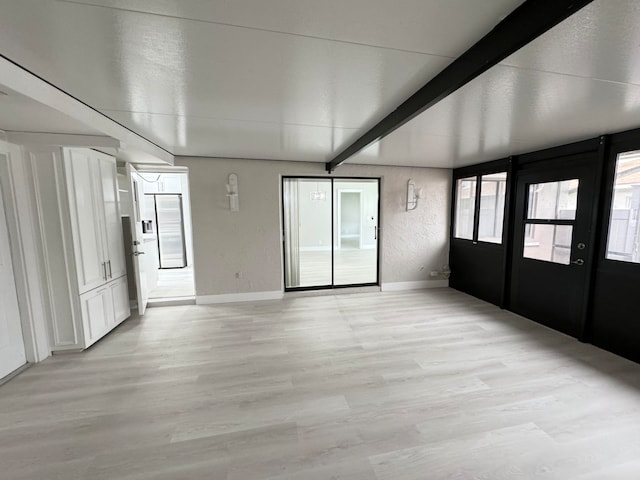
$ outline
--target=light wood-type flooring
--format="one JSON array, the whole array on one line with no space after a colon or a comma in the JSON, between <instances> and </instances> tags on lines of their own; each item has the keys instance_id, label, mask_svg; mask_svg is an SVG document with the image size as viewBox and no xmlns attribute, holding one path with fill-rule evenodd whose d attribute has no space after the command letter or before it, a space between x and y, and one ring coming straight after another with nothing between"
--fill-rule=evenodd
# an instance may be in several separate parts
<instances>
[{"instance_id":1,"label":"light wood-type flooring","mask_svg":"<svg viewBox=\"0 0 640 480\"><path fill-rule=\"evenodd\" d=\"M351 285L377 282L377 249L343 248L335 251L333 256L334 268L334 285ZM331 285L332 275L332 258L331 251L301 251L299 254L300 276L300 287L312 286Z\"/></svg>"},{"instance_id":2,"label":"light wood-type flooring","mask_svg":"<svg viewBox=\"0 0 640 480\"><path fill-rule=\"evenodd\" d=\"M640 366L452 290L439 289L413 292L336 295L239 304L153 308L141 319L131 319L85 353L54 356L0 387L0 476L3 480L76 479L160 480L193 479L236 480L299 480L518 479L603 480L640 478Z\"/></svg>"},{"instance_id":3,"label":"light wood-type flooring","mask_svg":"<svg viewBox=\"0 0 640 480\"><path fill-rule=\"evenodd\" d=\"M172 297L191 297L195 295L194 279L193 266L187 266L189 267L170 269L158 269L158 282L156 287L149 292L149 298L154 299Z\"/></svg>"}]
</instances>

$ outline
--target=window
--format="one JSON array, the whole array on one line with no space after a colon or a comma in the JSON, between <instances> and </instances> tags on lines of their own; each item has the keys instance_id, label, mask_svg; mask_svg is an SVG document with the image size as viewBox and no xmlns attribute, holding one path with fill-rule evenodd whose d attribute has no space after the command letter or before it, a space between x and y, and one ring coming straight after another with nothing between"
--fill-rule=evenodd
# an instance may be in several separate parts
<instances>
[{"instance_id":1,"label":"window","mask_svg":"<svg viewBox=\"0 0 640 480\"><path fill-rule=\"evenodd\" d=\"M481 177L480 205L479 216L478 240L493 243L502 243L502 236L504 217L505 198L506 186L506 172L496 173L497 174L485 175Z\"/></svg>"},{"instance_id":2,"label":"window","mask_svg":"<svg viewBox=\"0 0 640 480\"><path fill-rule=\"evenodd\" d=\"M570 265L573 226L576 216L579 182L578 178L561 181L540 183L528 185L527 195L527 218L525 222L525 239L522 257L566 265Z\"/></svg>"},{"instance_id":3,"label":"window","mask_svg":"<svg viewBox=\"0 0 640 480\"><path fill-rule=\"evenodd\" d=\"M507 175L505 171L491 174L458 179L456 183L456 203L454 237L457 238L498 244L502 243ZM473 232L477 220L478 229L477 233Z\"/></svg>"},{"instance_id":4,"label":"window","mask_svg":"<svg viewBox=\"0 0 640 480\"><path fill-rule=\"evenodd\" d=\"M476 199L476 190L477 180L475 176L470 178L458 179L456 187L456 202L455 229L454 237L459 238L473 240L475 203Z\"/></svg>"},{"instance_id":5,"label":"window","mask_svg":"<svg viewBox=\"0 0 640 480\"><path fill-rule=\"evenodd\" d=\"M634 263L640 263L640 151L620 153L617 158L612 201L611 206L606 259Z\"/></svg>"}]
</instances>

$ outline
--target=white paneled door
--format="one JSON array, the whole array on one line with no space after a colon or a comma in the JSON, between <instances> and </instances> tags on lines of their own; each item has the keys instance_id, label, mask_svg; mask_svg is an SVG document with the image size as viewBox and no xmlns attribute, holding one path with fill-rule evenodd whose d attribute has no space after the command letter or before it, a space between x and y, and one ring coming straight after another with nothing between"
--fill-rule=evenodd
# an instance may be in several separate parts
<instances>
[{"instance_id":1,"label":"white paneled door","mask_svg":"<svg viewBox=\"0 0 640 480\"><path fill-rule=\"evenodd\" d=\"M2 192L0 186L0 377L1 379L26 363L23 335L21 327L17 296L5 213Z\"/></svg>"}]
</instances>

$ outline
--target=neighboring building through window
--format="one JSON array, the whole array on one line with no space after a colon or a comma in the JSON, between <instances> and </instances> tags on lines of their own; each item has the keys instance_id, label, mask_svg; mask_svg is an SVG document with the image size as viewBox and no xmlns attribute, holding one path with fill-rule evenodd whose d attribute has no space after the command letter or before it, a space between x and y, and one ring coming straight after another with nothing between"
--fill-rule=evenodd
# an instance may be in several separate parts
<instances>
[{"instance_id":1,"label":"neighboring building through window","mask_svg":"<svg viewBox=\"0 0 640 480\"><path fill-rule=\"evenodd\" d=\"M479 213L478 240L493 243L502 243L506 187L506 180L507 176L506 171L494 174L481 176L480 208Z\"/></svg>"},{"instance_id":2,"label":"neighboring building through window","mask_svg":"<svg viewBox=\"0 0 640 480\"><path fill-rule=\"evenodd\" d=\"M472 240L473 238L475 205L477 181L476 177L471 177L458 180L456 186L456 203L455 224L454 237L459 238Z\"/></svg>"},{"instance_id":3,"label":"neighboring building through window","mask_svg":"<svg viewBox=\"0 0 640 480\"><path fill-rule=\"evenodd\" d=\"M454 222L454 237L464 239L498 244L502 244L507 175L506 171L485 175L462 178L456 181L456 205ZM477 220L478 230L474 237L474 229ZM479 199L479 205L475 204Z\"/></svg>"},{"instance_id":4,"label":"neighboring building through window","mask_svg":"<svg viewBox=\"0 0 640 480\"><path fill-rule=\"evenodd\" d=\"M640 151L620 153L617 158L612 202L611 206L608 237L606 259L615 260L633 263L640 263Z\"/></svg>"}]
</instances>

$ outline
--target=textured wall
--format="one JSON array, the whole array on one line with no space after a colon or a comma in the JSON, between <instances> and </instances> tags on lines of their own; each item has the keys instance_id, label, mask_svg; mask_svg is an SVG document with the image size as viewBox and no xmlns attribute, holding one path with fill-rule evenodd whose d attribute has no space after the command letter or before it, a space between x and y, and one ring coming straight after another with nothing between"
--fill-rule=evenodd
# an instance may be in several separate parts
<instances>
[{"instance_id":1,"label":"textured wall","mask_svg":"<svg viewBox=\"0 0 640 480\"><path fill-rule=\"evenodd\" d=\"M194 245L194 259L197 295L279 291L283 289L281 226L280 175L311 175L326 176L324 164L295 162L176 157L176 165L189 167L191 192ZM337 169L336 176L381 177L381 282L388 283L429 280L429 271L441 269L448 261L448 237L450 204L451 170L441 169L347 165ZM238 175L240 212L229 212L225 185L230 172ZM417 210L406 213L406 183L410 177L424 191Z\"/></svg>"}]
</instances>

